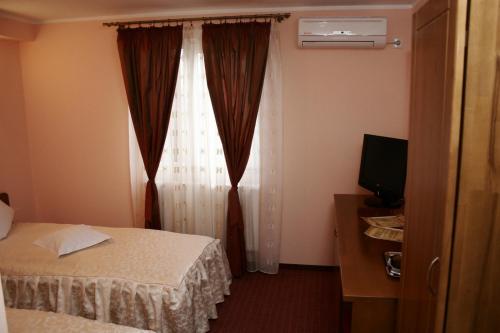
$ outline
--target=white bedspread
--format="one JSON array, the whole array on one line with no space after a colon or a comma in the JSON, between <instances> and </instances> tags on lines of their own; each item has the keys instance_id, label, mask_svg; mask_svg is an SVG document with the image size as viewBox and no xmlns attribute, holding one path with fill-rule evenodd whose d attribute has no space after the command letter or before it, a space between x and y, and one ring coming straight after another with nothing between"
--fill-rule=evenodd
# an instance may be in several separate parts
<instances>
[{"instance_id":1,"label":"white bedspread","mask_svg":"<svg viewBox=\"0 0 500 333\"><path fill-rule=\"evenodd\" d=\"M114 324L100 322L79 317L62 314L32 310L12 309L8 308L6 312L8 321L9 333L99 333L142 333L153 332Z\"/></svg>"},{"instance_id":2,"label":"white bedspread","mask_svg":"<svg viewBox=\"0 0 500 333\"><path fill-rule=\"evenodd\" d=\"M0 270L6 303L10 307L68 313L93 319L162 332L205 332L209 329L208 318L216 318L215 304L224 300L224 294L229 294L230 274L226 257L219 240L206 237L132 228L114 228L96 227L96 229L111 235L113 239L87 249L58 258L55 254L32 244L36 238L67 226L59 224L33 223L15 224L7 238L0 241Z\"/></svg>"}]
</instances>

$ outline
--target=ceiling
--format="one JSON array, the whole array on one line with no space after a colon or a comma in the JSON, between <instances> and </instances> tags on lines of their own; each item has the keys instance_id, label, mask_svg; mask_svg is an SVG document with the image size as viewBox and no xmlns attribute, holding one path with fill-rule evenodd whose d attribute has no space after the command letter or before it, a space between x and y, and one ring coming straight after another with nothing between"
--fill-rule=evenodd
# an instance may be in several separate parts
<instances>
[{"instance_id":1,"label":"ceiling","mask_svg":"<svg viewBox=\"0 0 500 333\"><path fill-rule=\"evenodd\" d=\"M388 5L397 6L412 5L415 0L0 0L0 16L6 16L34 22L42 22L100 17L139 16L147 16L165 14L169 12L187 12L192 11L207 12L221 10L228 11L242 9L271 9L301 7L350 6L373 6Z\"/></svg>"}]
</instances>

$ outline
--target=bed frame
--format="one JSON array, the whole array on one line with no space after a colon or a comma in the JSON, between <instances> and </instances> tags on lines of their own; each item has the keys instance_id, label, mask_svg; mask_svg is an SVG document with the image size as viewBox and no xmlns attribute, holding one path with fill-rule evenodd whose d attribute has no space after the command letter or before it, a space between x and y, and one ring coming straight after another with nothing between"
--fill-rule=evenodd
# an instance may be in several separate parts
<instances>
[{"instance_id":1,"label":"bed frame","mask_svg":"<svg viewBox=\"0 0 500 333\"><path fill-rule=\"evenodd\" d=\"M0 200L7 204L8 205L10 205L9 197L7 193L0 193Z\"/></svg>"}]
</instances>

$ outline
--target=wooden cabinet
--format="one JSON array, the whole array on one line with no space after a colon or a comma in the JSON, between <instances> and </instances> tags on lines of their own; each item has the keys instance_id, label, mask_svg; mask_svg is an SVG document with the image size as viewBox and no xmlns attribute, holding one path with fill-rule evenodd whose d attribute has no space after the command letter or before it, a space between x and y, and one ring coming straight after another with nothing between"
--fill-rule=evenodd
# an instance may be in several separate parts
<instances>
[{"instance_id":1,"label":"wooden cabinet","mask_svg":"<svg viewBox=\"0 0 500 333\"><path fill-rule=\"evenodd\" d=\"M449 290L447 297L447 313L444 331L455 333L479 333L500 332L500 136L500 0L479 1L473 0L470 4L468 17L469 25L463 116L462 141L460 164L459 181L455 219Z\"/></svg>"},{"instance_id":2,"label":"wooden cabinet","mask_svg":"<svg viewBox=\"0 0 500 333\"><path fill-rule=\"evenodd\" d=\"M414 40L407 193L407 205L405 212L407 219L403 249L403 269L398 321L398 331L402 333L423 333L432 332L465 333L500 332L500 221L500 116L500 0L430 0L414 14Z\"/></svg>"},{"instance_id":3,"label":"wooden cabinet","mask_svg":"<svg viewBox=\"0 0 500 333\"><path fill-rule=\"evenodd\" d=\"M446 292L457 178L457 171L459 147L464 46L462 41L465 36L465 21L460 17L456 1L431 0L414 15L414 34L412 88L412 99L410 119L409 153L407 187L407 205L405 212L407 222L403 247L402 285L399 308L399 332L410 333L434 332L435 327L442 326Z\"/></svg>"}]
</instances>

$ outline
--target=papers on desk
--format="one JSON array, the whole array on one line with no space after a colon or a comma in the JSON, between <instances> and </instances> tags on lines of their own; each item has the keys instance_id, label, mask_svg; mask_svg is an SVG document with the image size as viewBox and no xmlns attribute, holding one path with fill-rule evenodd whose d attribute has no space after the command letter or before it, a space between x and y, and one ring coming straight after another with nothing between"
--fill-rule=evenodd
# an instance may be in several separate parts
<instances>
[{"instance_id":1,"label":"papers on desk","mask_svg":"<svg viewBox=\"0 0 500 333\"><path fill-rule=\"evenodd\" d=\"M398 215L396 216L369 217L362 217L363 220L367 222L370 226L365 232L365 236L366 235L372 238L399 242L403 242L403 229L405 222L404 215Z\"/></svg>"},{"instance_id":2,"label":"papers on desk","mask_svg":"<svg viewBox=\"0 0 500 333\"><path fill-rule=\"evenodd\" d=\"M372 238L384 240L394 241L399 242L403 242L403 231L402 229L390 228L382 228L370 226L365 232L365 236L366 235Z\"/></svg>"},{"instance_id":3,"label":"papers on desk","mask_svg":"<svg viewBox=\"0 0 500 333\"><path fill-rule=\"evenodd\" d=\"M405 217L402 215L397 215L395 216L389 216L367 217L362 217L363 221L364 220L370 225L374 227L385 228L403 228L405 224Z\"/></svg>"}]
</instances>

